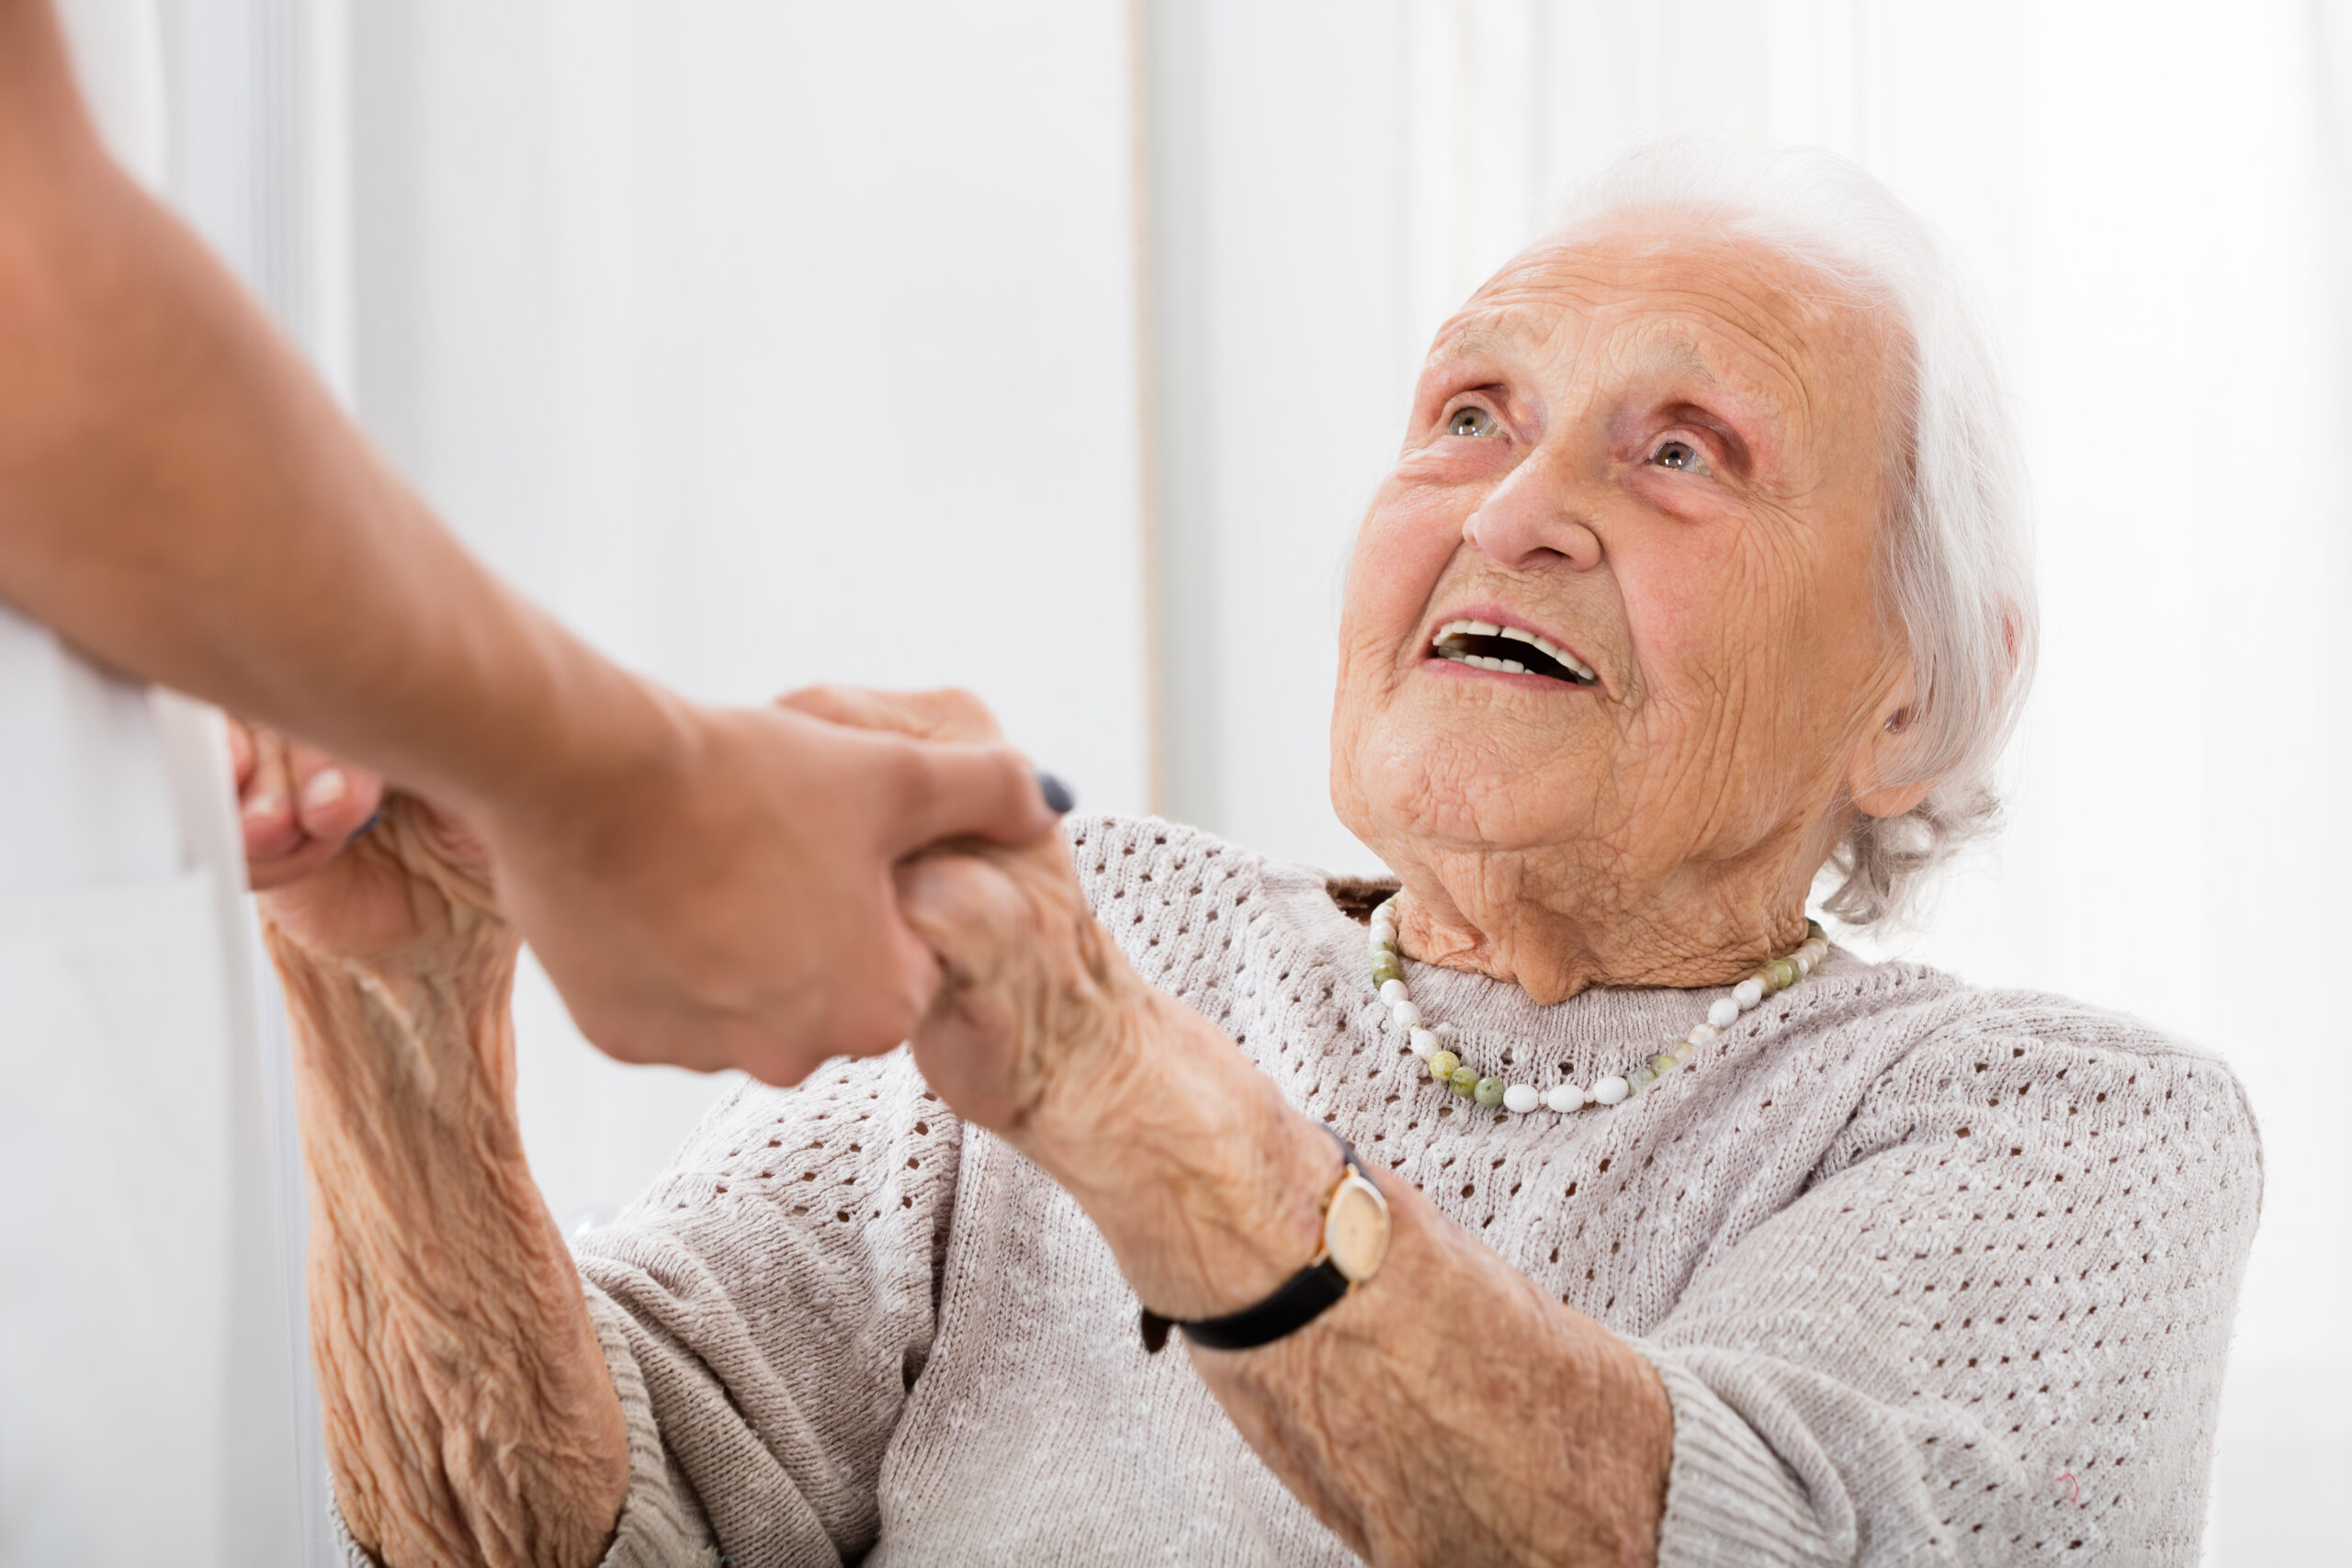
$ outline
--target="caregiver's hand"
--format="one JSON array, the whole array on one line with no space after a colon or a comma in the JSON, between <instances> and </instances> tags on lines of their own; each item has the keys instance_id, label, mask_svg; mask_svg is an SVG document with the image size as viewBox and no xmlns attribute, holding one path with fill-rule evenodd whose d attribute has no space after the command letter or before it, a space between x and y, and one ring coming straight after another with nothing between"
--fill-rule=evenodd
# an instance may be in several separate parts
<instances>
[{"instance_id":1,"label":"caregiver's hand","mask_svg":"<svg viewBox=\"0 0 2352 1568\"><path fill-rule=\"evenodd\" d=\"M1055 817L1029 764L1007 746L849 728L788 707L723 709L686 704L662 694L669 739L620 769L596 764L494 803L458 803L491 850L501 897L588 1036L613 1056L708 1070L738 1066L772 1084L794 1084L827 1056L886 1052L907 1037L938 985L936 963L897 910L891 870L902 858L941 839L973 834L1012 843L1050 837Z\"/></svg>"},{"instance_id":2,"label":"caregiver's hand","mask_svg":"<svg viewBox=\"0 0 2352 1568\"><path fill-rule=\"evenodd\" d=\"M592 1041L621 1060L745 1070L771 1083L792 1084L830 1055L876 1054L908 1037L939 984L936 961L897 910L891 867L904 856L941 838L976 832L1057 846L1053 813L1026 763L1005 746L976 700L959 693L862 695L871 713L820 690L762 710L728 710L662 701L662 743L620 751L630 766L588 762L509 801L468 807L468 828L487 848L501 897ZM266 729L231 727L250 873L256 890L300 881L331 862L386 796L380 778ZM865 723L892 702L902 723Z\"/></svg>"},{"instance_id":3,"label":"caregiver's hand","mask_svg":"<svg viewBox=\"0 0 2352 1568\"><path fill-rule=\"evenodd\" d=\"M228 728L250 886L258 893L297 881L325 866L380 809L386 793L381 779L267 729L256 729L232 716Z\"/></svg>"}]
</instances>

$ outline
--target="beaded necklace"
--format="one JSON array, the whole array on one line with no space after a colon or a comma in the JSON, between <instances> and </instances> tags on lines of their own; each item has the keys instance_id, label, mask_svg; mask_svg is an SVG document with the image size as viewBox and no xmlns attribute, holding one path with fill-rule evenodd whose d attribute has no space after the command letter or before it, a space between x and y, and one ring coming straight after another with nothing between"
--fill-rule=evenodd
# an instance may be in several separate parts
<instances>
[{"instance_id":1,"label":"beaded necklace","mask_svg":"<svg viewBox=\"0 0 2352 1568\"><path fill-rule=\"evenodd\" d=\"M1373 910L1369 940L1373 984L1396 1025L1408 1033L1410 1050L1428 1066L1430 1077L1482 1105L1524 1114L1541 1106L1562 1113L1593 1103L1614 1107L1689 1062L1694 1051L1711 1043L1742 1013L1809 975L1828 952L1823 927L1809 919L1807 940L1790 955L1770 961L1710 1007L1705 1021L1624 1075L1603 1077L1588 1089L1567 1082L1543 1092L1528 1084L1508 1084L1464 1064L1452 1045L1456 1034L1453 1024L1426 1025L1420 1008L1409 998L1396 945L1396 899L1394 895Z\"/></svg>"}]
</instances>

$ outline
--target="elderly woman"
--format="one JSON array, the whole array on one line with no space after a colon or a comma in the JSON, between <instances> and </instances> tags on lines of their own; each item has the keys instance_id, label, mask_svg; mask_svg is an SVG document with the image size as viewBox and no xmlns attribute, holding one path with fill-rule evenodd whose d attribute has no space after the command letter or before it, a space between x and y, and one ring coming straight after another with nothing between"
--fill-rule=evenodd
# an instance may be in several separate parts
<instances>
[{"instance_id":1,"label":"elderly woman","mask_svg":"<svg viewBox=\"0 0 2352 1568\"><path fill-rule=\"evenodd\" d=\"M2033 626L2007 433L1974 330L1917 223L1862 175L1822 160L1664 152L1638 157L1593 187L1570 227L1506 265L1437 336L1397 463L1363 521L1346 597L1331 775L1340 816L1396 874L1394 886L1335 880L1164 822L1091 818L1031 849L937 855L902 869L899 897L946 978L912 1050L729 1096L639 1205L569 1253L538 1200L517 1140L506 1002L516 944L460 826L408 799L351 852L270 897L274 944L295 1011L314 1197L313 1326L342 1512L358 1546L388 1562L2194 1562L2230 1316L2259 1200L2255 1129L2223 1066L2127 1019L1832 948L1804 909L1826 867L1832 912L1871 919L1991 811L1985 781L2030 669ZM953 736L990 731L968 700L820 691L795 700L824 717Z\"/></svg>"}]
</instances>

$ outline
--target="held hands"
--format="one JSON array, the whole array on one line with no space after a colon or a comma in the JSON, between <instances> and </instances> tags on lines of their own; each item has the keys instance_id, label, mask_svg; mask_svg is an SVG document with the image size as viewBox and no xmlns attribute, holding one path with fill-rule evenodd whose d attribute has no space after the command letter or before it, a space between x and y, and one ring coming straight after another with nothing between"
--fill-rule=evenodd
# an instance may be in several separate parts
<instances>
[{"instance_id":1,"label":"held hands","mask_svg":"<svg viewBox=\"0 0 2352 1568\"><path fill-rule=\"evenodd\" d=\"M827 1056L886 1051L911 1033L941 985L939 960L900 914L893 867L932 841L974 832L1030 844L1004 853L1064 855L1036 776L1000 739L978 701L953 692L887 700L957 721L859 728L837 722L822 692L788 698L774 711L668 707L674 740L633 768L607 768L565 800L458 819L387 789L380 779L267 732L232 728L249 863L272 919L305 944L341 953L346 942L390 961L392 932L431 943L433 922L401 928L394 890L408 877L413 903L467 888L480 916L502 908L529 940L589 1039L622 1060L744 1069L772 1083L795 1083ZM347 854L345 846L388 798L386 821ZM372 842L388 827L401 830L390 857Z\"/></svg>"},{"instance_id":2,"label":"held hands","mask_svg":"<svg viewBox=\"0 0 2352 1568\"><path fill-rule=\"evenodd\" d=\"M1054 833L1014 848L967 840L935 847L899 864L896 876L899 903L907 923L935 955L942 980L910 1041L918 1065L932 1087L966 1119L1015 1137L1054 1114L1072 1094L1102 1098L1137 1052L1137 1028L1155 998L1092 915L1075 877L1067 843ZM833 723L902 733L931 740L994 741L998 727L982 705L962 693L897 694L821 686L783 699L787 706Z\"/></svg>"},{"instance_id":3,"label":"held hands","mask_svg":"<svg viewBox=\"0 0 2352 1568\"><path fill-rule=\"evenodd\" d=\"M886 1052L909 1035L938 985L937 963L899 914L891 877L897 862L938 840L971 833L1016 843L1048 835L1055 820L1030 764L1001 742L933 741L841 727L787 705L752 711L695 707L662 695L671 738L637 762L603 769L560 800L484 813L476 823L497 867L500 896L591 1041L620 1060L745 1069L772 1084L794 1084L827 1056Z\"/></svg>"}]
</instances>

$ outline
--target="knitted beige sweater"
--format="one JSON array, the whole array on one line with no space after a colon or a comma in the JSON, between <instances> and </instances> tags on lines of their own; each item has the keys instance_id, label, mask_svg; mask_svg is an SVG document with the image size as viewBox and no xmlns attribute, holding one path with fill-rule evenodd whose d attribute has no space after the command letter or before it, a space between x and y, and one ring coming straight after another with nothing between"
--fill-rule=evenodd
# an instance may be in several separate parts
<instances>
[{"instance_id":1,"label":"knitted beige sweater","mask_svg":"<svg viewBox=\"0 0 2352 1568\"><path fill-rule=\"evenodd\" d=\"M2220 1063L2128 1020L2046 996L1977 991L1932 970L1834 957L1807 980L1747 1014L1686 1071L1623 1108L1510 1117L1430 1085L1369 993L1363 930L1334 904L1324 878L1159 822L1089 818L1069 828L1092 905L1143 974L1216 1021L1285 1091L1559 1298L1633 1341L1663 1375L1676 1424L1660 1562L2195 1562L2231 1314L2260 1198L2259 1146L2240 1088ZM899 1055L830 1067L796 1090L744 1088L716 1109L640 1204L577 1248L589 1298L631 1426L636 1475L611 1562L775 1564L1304 1564L1351 1559L1253 1456L1180 1354L1144 1354L1135 1303L1104 1245L1072 1201L1001 1141L958 1123ZM1516 1079L1589 1082L1635 1065L1642 1043L1683 1032L1721 992L1597 992L1542 1009L1509 985L1412 965L1413 995ZM1477 1355L1476 1323L1437 1325Z\"/></svg>"}]
</instances>

